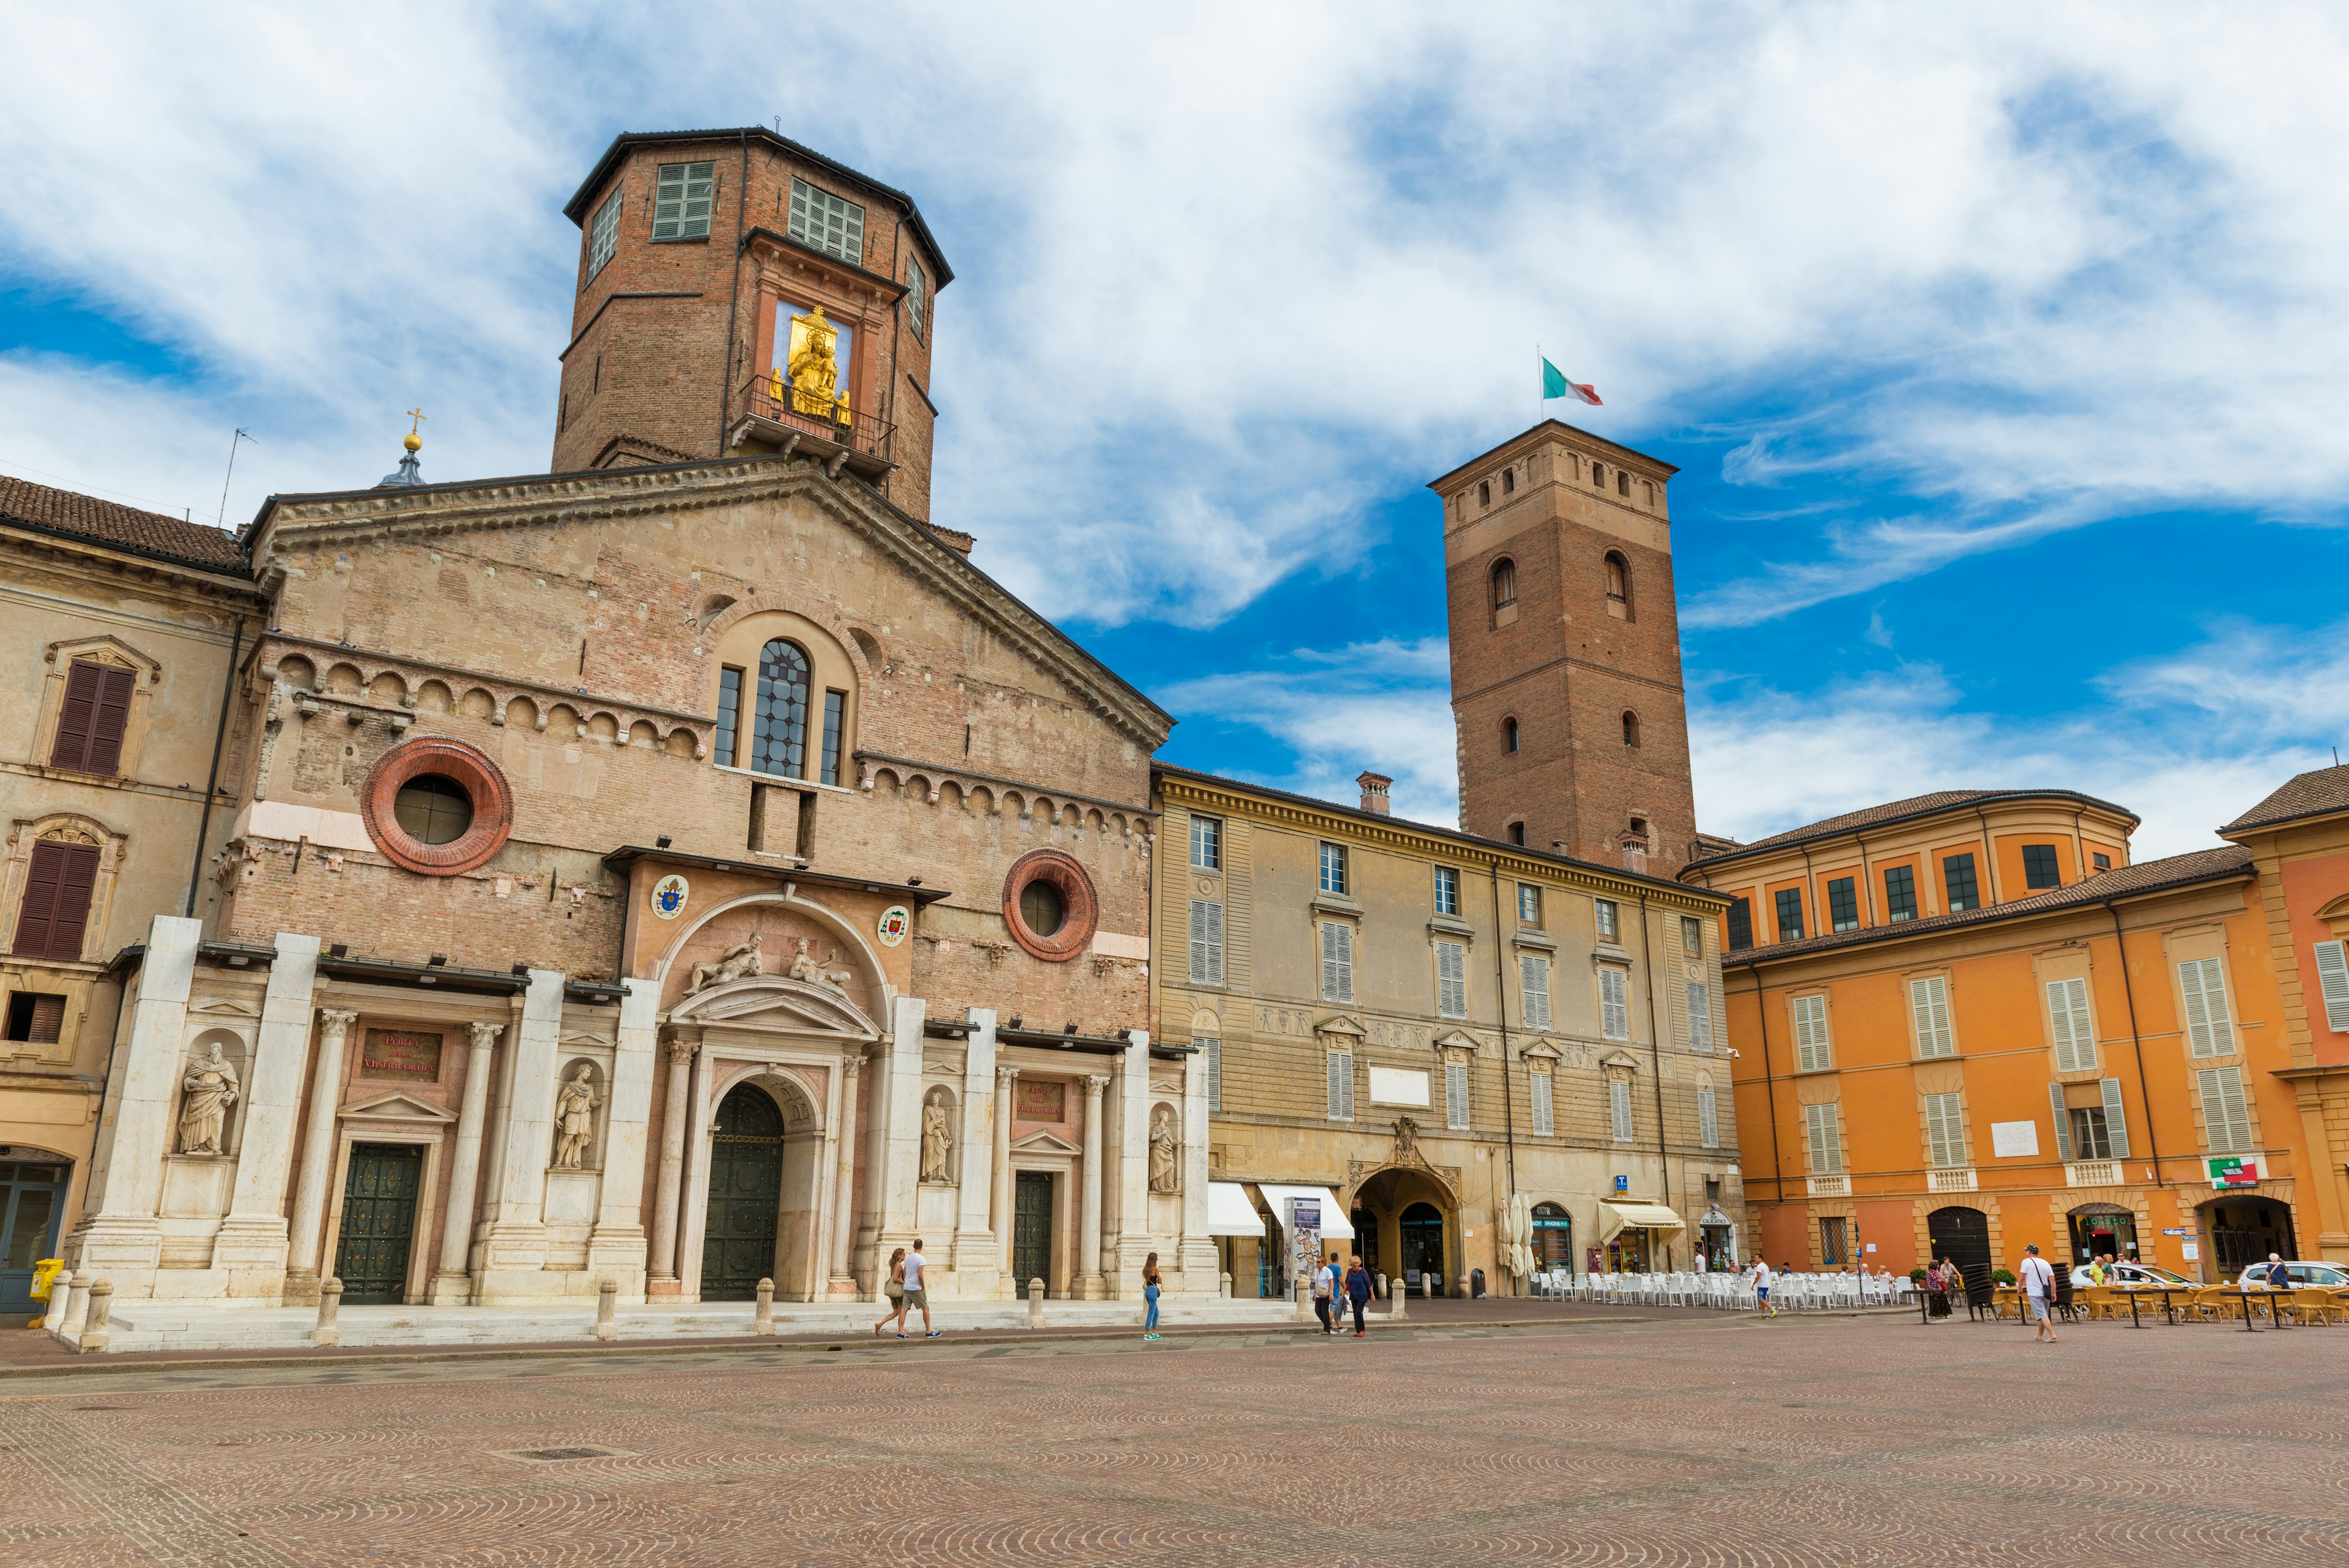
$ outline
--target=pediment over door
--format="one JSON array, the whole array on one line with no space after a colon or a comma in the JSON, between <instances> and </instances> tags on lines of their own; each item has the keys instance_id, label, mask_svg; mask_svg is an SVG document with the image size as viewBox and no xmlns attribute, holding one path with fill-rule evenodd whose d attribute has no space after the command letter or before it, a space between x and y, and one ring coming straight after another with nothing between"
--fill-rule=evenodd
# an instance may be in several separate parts
<instances>
[{"instance_id":1,"label":"pediment over door","mask_svg":"<svg viewBox=\"0 0 2349 1568\"><path fill-rule=\"evenodd\" d=\"M752 976L697 992L679 1003L669 1014L669 1022L721 1024L732 1029L766 1030L802 1036L816 1035L868 1044L877 1042L881 1033L865 1013L839 989L820 982L794 980L783 975Z\"/></svg>"},{"instance_id":2,"label":"pediment over door","mask_svg":"<svg viewBox=\"0 0 2349 1568\"><path fill-rule=\"evenodd\" d=\"M457 1120L455 1114L404 1093L395 1091L344 1106L338 1113L342 1119L385 1122L448 1124Z\"/></svg>"},{"instance_id":3,"label":"pediment over door","mask_svg":"<svg viewBox=\"0 0 2349 1568\"><path fill-rule=\"evenodd\" d=\"M1048 1131L1040 1130L1010 1142L1009 1150L1012 1154L1040 1154L1074 1157L1081 1153L1080 1147Z\"/></svg>"}]
</instances>

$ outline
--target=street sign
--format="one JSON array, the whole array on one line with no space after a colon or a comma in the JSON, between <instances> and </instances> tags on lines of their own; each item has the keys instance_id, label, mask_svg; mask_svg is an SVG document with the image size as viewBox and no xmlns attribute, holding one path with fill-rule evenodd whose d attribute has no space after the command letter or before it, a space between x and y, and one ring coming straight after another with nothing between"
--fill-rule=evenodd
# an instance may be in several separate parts
<instances>
[{"instance_id":1,"label":"street sign","mask_svg":"<svg viewBox=\"0 0 2349 1568\"><path fill-rule=\"evenodd\" d=\"M1628 1191L1629 1179L1627 1175L1616 1175L1613 1179L1613 1190L1619 1193L1624 1193Z\"/></svg>"},{"instance_id":2,"label":"street sign","mask_svg":"<svg viewBox=\"0 0 2349 1568\"><path fill-rule=\"evenodd\" d=\"M2192 1233L2186 1228L2166 1228L2161 1231L2161 1234L2167 1237L2184 1237Z\"/></svg>"}]
</instances>

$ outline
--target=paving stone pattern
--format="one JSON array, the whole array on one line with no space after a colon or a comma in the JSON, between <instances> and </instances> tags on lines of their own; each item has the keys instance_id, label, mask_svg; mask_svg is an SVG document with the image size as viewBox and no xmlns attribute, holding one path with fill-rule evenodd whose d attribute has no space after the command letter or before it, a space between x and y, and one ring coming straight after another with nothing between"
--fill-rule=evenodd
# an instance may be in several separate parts
<instances>
[{"instance_id":1,"label":"paving stone pattern","mask_svg":"<svg viewBox=\"0 0 2349 1568\"><path fill-rule=\"evenodd\" d=\"M1391 1329L1362 1342L1272 1334L1187 1341L773 1347L685 1355L329 1367L285 1363L11 1379L0 1393L0 1564L1330 1564L1349 1568L1480 1563L1673 1564L2261 1563L2349 1560L2349 1483L2333 1460L2349 1441L2349 1334L2080 1326L2052 1348L2006 1328L1861 1320ZM559 1448L613 1450L567 1460L517 1457Z\"/></svg>"}]
</instances>

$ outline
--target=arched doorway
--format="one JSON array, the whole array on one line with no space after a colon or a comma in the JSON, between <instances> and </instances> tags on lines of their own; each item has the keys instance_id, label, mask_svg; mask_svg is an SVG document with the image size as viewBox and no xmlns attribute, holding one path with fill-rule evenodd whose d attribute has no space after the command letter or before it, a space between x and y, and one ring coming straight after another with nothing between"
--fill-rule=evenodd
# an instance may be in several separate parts
<instances>
[{"instance_id":1,"label":"arched doorway","mask_svg":"<svg viewBox=\"0 0 2349 1568\"><path fill-rule=\"evenodd\" d=\"M734 1086L720 1102L713 1125L700 1292L704 1302L753 1300L758 1282L777 1273L785 1127L783 1114L772 1096L752 1083Z\"/></svg>"},{"instance_id":2,"label":"arched doorway","mask_svg":"<svg viewBox=\"0 0 2349 1568\"><path fill-rule=\"evenodd\" d=\"M1552 1203L1543 1203L1534 1207L1531 1217L1533 1228L1531 1249L1535 1269L1539 1272L1564 1272L1570 1274L1575 1271L1572 1221L1570 1216L1561 1206Z\"/></svg>"},{"instance_id":3,"label":"arched doorway","mask_svg":"<svg viewBox=\"0 0 2349 1568\"><path fill-rule=\"evenodd\" d=\"M2232 1280L2251 1263L2264 1262L2271 1252L2289 1260L2296 1256L2290 1206L2275 1199L2244 1197L2233 1197L2203 1204L2199 1211L2210 1242L2210 1257L2219 1283Z\"/></svg>"},{"instance_id":4,"label":"arched doorway","mask_svg":"<svg viewBox=\"0 0 2349 1568\"><path fill-rule=\"evenodd\" d=\"M1392 1290L1419 1289L1423 1279L1441 1294L1451 1254L1446 1236L1447 1217L1457 1211L1453 1196L1440 1177L1423 1166L1387 1166L1362 1176L1347 1199L1356 1238L1351 1250L1361 1254L1373 1274L1386 1273Z\"/></svg>"},{"instance_id":5,"label":"arched doorway","mask_svg":"<svg viewBox=\"0 0 2349 1568\"><path fill-rule=\"evenodd\" d=\"M64 1157L22 1148L0 1149L0 1153L31 1158L0 1160L0 1314L25 1314L37 1308L31 1293L36 1263L54 1256L72 1163Z\"/></svg>"},{"instance_id":6,"label":"arched doorway","mask_svg":"<svg viewBox=\"0 0 2349 1568\"><path fill-rule=\"evenodd\" d=\"M1418 1290L1425 1281L1427 1294L1444 1295L1445 1254L1444 1226L1442 1212L1427 1202L1414 1202L1406 1207L1399 1217L1400 1259L1403 1279L1408 1288Z\"/></svg>"},{"instance_id":7,"label":"arched doorway","mask_svg":"<svg viewBox=\"0 0 2349 1568\"><path fill-rule=\"evenodd\" d=\"M1986 1213L1970 1207L1950 1207L1932 1211L1928 1217L1930 1250L1933 1258L1946 1257L1961 1270L1969 1287L1979 1288L1987 1285L1992 1266Z\"/></svg>"},{"instance_id":8,"label":"arched doorway","mask_svg":"<svg viewBox=\"0 0 2349 1568\"><path fill-rule=\"evenodd\" d=\"M2121 1205L2108 1204L2086 1204L2071 1210L2068 1217L2074 1262L2082 1264L2106 1255L2127 1262L2138 1256L2134 1213Z\"/></svg>"}]
</instances>

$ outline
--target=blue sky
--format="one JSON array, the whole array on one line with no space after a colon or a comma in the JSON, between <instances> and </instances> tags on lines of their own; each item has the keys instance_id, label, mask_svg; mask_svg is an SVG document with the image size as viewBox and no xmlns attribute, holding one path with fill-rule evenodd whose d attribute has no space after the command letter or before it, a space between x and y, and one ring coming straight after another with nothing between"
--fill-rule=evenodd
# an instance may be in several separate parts
<instances>
[{"instance_id":1,"label":"blue sky","mask_svg":"<svg viewBox=\"0 0 2349 1568\"><path fill-rule=\"evenodd\" d=\"M217 511L230 431L252 431L227 501L233 524L268 493L367 483L393 464L405 407L428 409L427 474L456 479L543 468L578 236L557 209L616 130L767 121L916 195L958 275L938 298L938 520L978 535L978 559L1181 717L1169 758L1343 799L1364 766L1395 775L1398 810L1442 822L1454 809L1435 509L1423 484L1535 417L1535 342L1609 400L1575 421L1682 466L1671 497L1701 821L1739 837L1932 787L2065 784L2143 813L2140 854L2188 849L2292 771L2326 763L2349 727L2349 214L2344 26L2321 9L1971 7L1944 18L1891 5L1479 7L1468 26L1411 5L953 8L413 6L381 18L230 5L177 17L140 7L0 5L0 42L40 67L0 105L12 179L0 192L0 470L202 517Z\"/></svg>"}]
</instances>

